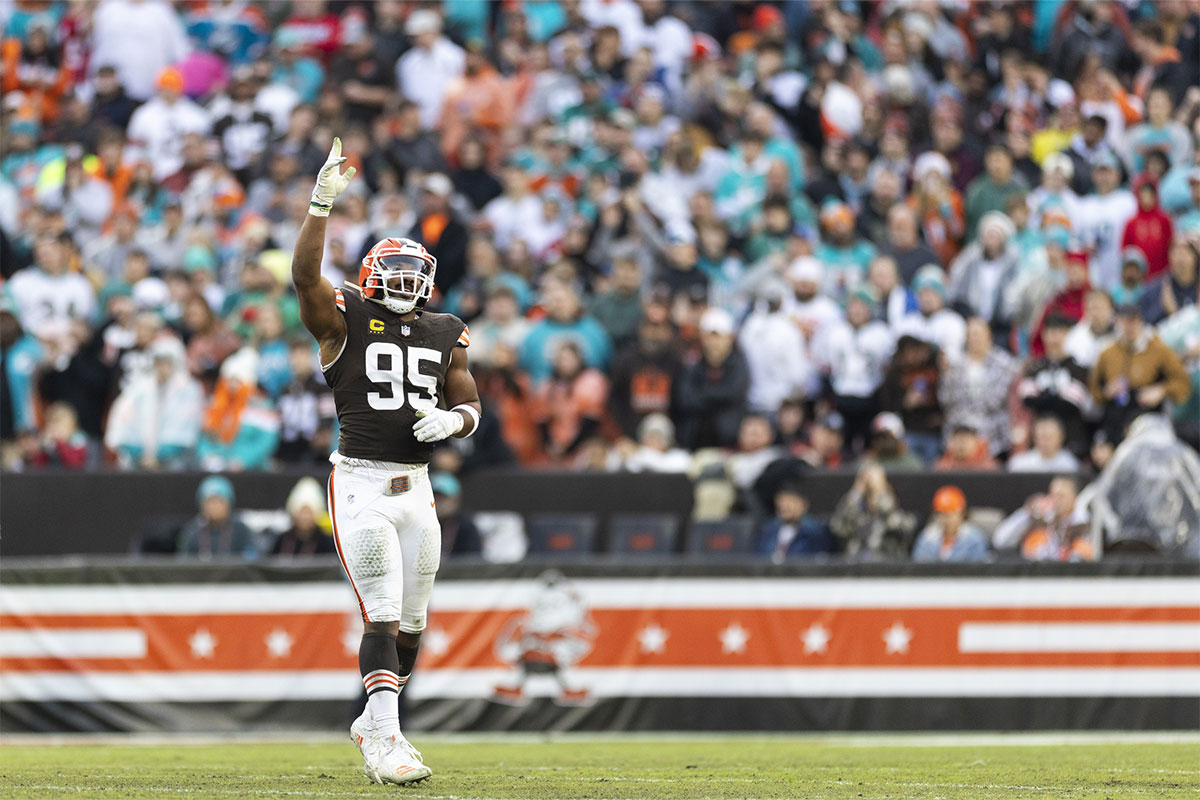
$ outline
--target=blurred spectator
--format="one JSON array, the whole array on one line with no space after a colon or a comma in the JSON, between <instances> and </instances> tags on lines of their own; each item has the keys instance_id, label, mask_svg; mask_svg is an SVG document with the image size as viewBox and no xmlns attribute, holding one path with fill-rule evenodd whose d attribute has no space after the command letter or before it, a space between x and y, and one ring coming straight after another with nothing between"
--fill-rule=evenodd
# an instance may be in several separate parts
<instances>
[{"instance_id":1,"label":"blurred spectator","mask_svg":"<svg viewBox=\"0 0 1200 800\"><path fill-rule=\"evenodd\" d=\"M1084 317L1071 328L1064 344L1066 351L1080 366L1090 369L1104 350L1115 341L1117 335L1114 304L1110 295L1104 290L1093 289L1088 291L1084 300Z\"/></svg>"},{"instance_id":2,"label":"blurred spectator","mask_svg":"<svg viewBox=\"0 0 1200 800\"><path fill-rule=\"evenodd\" d=\"M44 234L36 241L33 266L17 273L11 280L7 289L11 296L22 327L39 338L44 338L44 332L77 320L91 322L96 313L96 301L93 288L86 278L77 272L69 271L67 247L59 237Z\"/></svg>"},{"instance_id":3,"label":"blurred spectator","mask_svg":"<svg viewBox=\"0 0 1200 800\"><path fill-rule=\"evenodd\" d=\"M289 494L284 506L291 521L290 527L275 539L271 547L270 554L280 556L305 556L330 554L337 551L331 534L331 523L326 507L326 493L313 477L304 477L297 482Z\"/></svg>"},{"instance_id":4,"label":"blurred spectator","mask_svg":"<svg viewBox=\"0 0 1200 800\"><path fill-rule=\"evenodd\" d=\"M467 272L467 230L458 220L449 205L453 187L448 177L439 172L426 175L421 184L420 214L417 221L408 235L424 243L437 260L437 286L441 292L448 293L459 283Z\"/></svg>"},{"instance_id":5,"label":"blurred spectator","mask_svg":"<svg viewBox=\"0 0 1200 800\"><path fill-rule=\"evenodd\" d=\"M207 380L213 380L223 361L238 348L238 338L214 313L205 297L199 294L192 294L184 301L181 320L184 339L187 346L188 367L192 374Z\"/></svg>"},{"instance_id":6,"label":"blurred spectator","mask_svg":"<svg viewBox=\"0 0 1200 800\"><path fill-rule=\"evenodd\" d=\"M551 376L537 388L537 398L546 450L554 460L560 460L573 455L582 443L598 434L605 419L609 390L608 381L602 373L585 365L579 345L569 339L564 339L556 345Z\"/></svg>"},{"instance_id":7,"label":"blurred spectator","mask_svg":"<svg viewBox=\"0 0 1200 800\"><path fill-rule=\"evenodd\" d=\"M635 337L641 315L640 297L643 277L637 260L629 255L622 255L613 261L608 291L596 293L589 307L589 312L605 329L616 346L620 347Z\"/></svg>"},{"instance_id":8,"label":"blurred spectator","mask_svg":"<svg viewBox=\"0 0 1200 800\"><path fill-rule=\"evenodd\" d=\"M1010 472L1074 472L1079 470L1080 464L1074 455L1064 447L1065 437L1063 423L1055 416L1041 416L1033 423L1032 442L1032 449L1014 455L1009 459L1007 467Z\"/></svg>"},{"instance_id":9,"label":"blurred spectator","mask_svg":"<svg viewBox=\"0 0 1200 800\"><path fill-rule=\"evenodd\" d=\"M1193 147L1191 139L1185 127L1171 118L1172 102L1169 90L1162 88L1153 88L1146 98L1146 111L1145 122L1128 129L1124 137L1125 158L1131 174L1141 173L1145 168L1148 154L1154 152L1165 152L1171 164L1190 163ZM1139 187L1135 184L1134 190L1140 195ZM1139 195L1139 203L1143 202Z\"/></svg>"},{"instance_id":10,"label":"blurred spectator","mask_svg":"<svg viewBox=\"0 0 1200 800\"><path fill-rule=\"evenodd\" d=\"M1020 266L1020 255L1013 241L1015 230L1012 222L1003 212L993 211L984 215L979 222L979 238L959 254L950 268L947 295L951 304L965 309L971 314L983 319L999 332L1007 332L1007 320L1003 319L1001 299L1004 290L1015 278Z\"/></svg>"},{"instance_id":11,"label":"blurred spectator","mask_svg":"<svg viewBox=\"0 0 1200 800\"><path fill-rule=\"evenodd\" d=\"M129 376L128 383L115 400L109 414L105 445L117 453L118 463L125 468L160 469L178 469L191 465L199 438L204 408L204 395L201 386L186 370L184 348L173 336L156 339L149 347L149 368Z\"/></svg>"},{"instance_id":12,"label":"blurred spectator","mask_svg":"<svg viewBox=\"0 0 1200 800\"><path fill-rule=\"evenodd\" d=\"M127 94L138 102L148 100L156 87L151 83L162 70L179 61L190 49L182 22L171 5L163 0L107 0L96 7L92 20L92 37L93 49L89 62L96 67L114 65Z\"/></svg>"},{"instance_id":13,"label":"blurred spectator","mask_svg":"<svg viewBox=\"0 0 1200 800\"><path fill-rule=\"evenodd\" d=\"M987 441L981 437L975 425L968 422L961 422L952 428L948 437L945 453L931 467L936 471L987 471L999 469L999 465L990 455Z\"/></svg>"},{"instance_id":14,"label":"blurred spectator","mask_svg":"<svg viewBox=\"0 0 1200 800\"><path fill-rule=\"evenodd\" d=\"M1168 420L1160 414L1143 414L1131 424L1127 435L1096 482L1093 510L1104 532L1105 550L1112 552L1158 552L1200 557L1200 460L1196 453L1176 438Z\"/></svg>"},{"instance_id":15,"label":"blurred spectator","mask_svg":"<svg viewBox=\"0 0 1200 800\"><path fill-rule=\"evenodd\" d=\"M681 444L690 449L713 446L731 447L735 444L741 417L745 410L750 378L745 360L734 346L735 323L729 313L715 308L706 311L700 319L701 357L694 363L684 368L675 391L674 404L678 437Z\"/></svg>"},{"instance_id":16,"label":"blurred spectator","mask_svg":"<svg viewBox=\"0 0 1200 800\"><path fill-rule=\"evenodd\" d=\"M640 422L637 429L637 443L625 439L625 445L618 444L620 455L619 468L626 471L639 472L683 473L688 470L692 458L687 451L674 446L674 426L665 414L656 412L646 415Z\"/></svg>"},{"instance_id":17,"label":"blurred spectator","mask_svg":"<svg viewBox=\"0 0 1200 800\"><path fill-rule=\"evenodd\" d=\"M845 433L850 451L859 452L865 444L870 424L879 410L878 392L894 346L893 336L885 324L874 319L876 297L872 288L866 285L854 289L847 298L845 320L834 324L813 346L817 362L827 375L834 406L845 422Z\"/></svg>"},{"instance_id":18,"label":"blurred spectator","mask_svg":"<svg viewBox=\"0 0 1200 800\"><path fill-rule=\"evenodd\" d=\"M772 563L779 564L793 558L803 558L832 553L834 542L827 523L810 515L808 500L796 484L785 484L776 491L774 499L775 509L774 518L764 523L758 533L756 548L760 555L768 556Z\"/></svg>"},{"instance_id":19,"label":"blurred spectator","mask_svg":"<svg viewBox=\"0 0 1200 800\"><path fill-rule=\"evenodd\" d=\"M37 339L24 331L14 311L12 300L0 294L0 450L0 464L6 469L18 468L21 463L17 442L19 436L27 435L36 430L34 380L35 370L41 358L42 351Z\"/></svg>"},{"instance_id":20,"label":"blurred spectator","mask_svg":"<svg viewBox=\"0 0 1200 800\"><path fill-rule=\"evenodd\" d=\"M859 468L856 478L849 491L839 501L830 522L830 527L839 540L839 549L849 557L864 560L907 558L916 526L915 516L899 507L894 491L888 482L883 467L873 462L866 462Z\"/></svg>"},{"instance_id":21,"label":"blurred spectator","mask_svg":"<svg viewBox=\"0 0 1200 800\"><path fill-rule=\"evenodd\" d=\"M906 431L908 444L924 462L932 462L940 452L944 417L940 400L941 371L936 352L929 342L905 334L899 338L892 361L885 374L881 392L881 407L886 411L899 416L902 428Z\"/></svg>"},{"instance_id":22,"label":"blurred spectator","mask_svg":"<svg viewBox=\"0 0 1200 800\"><path fill-rule=\"evenodd\" d=\"M1094 192L1080 198L1076 216L1071 220L1081 241L1092 250L1090 284L1102 288L1111 288L1118 283L1118 259L1125 259L1125 250L1116 232L1123 232L1128 221L1137 211L1137 201L1131 191L1121 187L1120 165L1116 155L1107 150L1093 160L1093 174Z\"/></svg>"},{"instance_id":23,"label":"blurred spectator","mask_svg":"<svg viewBox=\"0 0 1200 800\"><path fill-rule=\"evenodd\" d=\"M842 464L844 456L844 419L835 412L820 416L812 426L807 443L802 442L798 445L796 454L800 461L816 469L838 469ZM781 408L781 420L784 419Z\"/></svg>"},{"instance_id":24,"label":"blurred spectator","mask_svg":"<svg viewBox=\"0 0 1200 800\"><path fill-rule=\"evenodd\" d=\"M532 326L521 347L521 365L535 381L548 377L552 369L552 359L560 341L571 340L576 342L586 365L595 368L605 368L611 357L611 343L607 333L597 321L584 313L577 290L565 281L553 277L547 279L543 288L542 305L547 315Z\"/></svg>"},{"instance_id":25,"label":"blurred spectator","mask_svg":"<svg viewBox=\"0 0 1200 800\"><path fill-rule=\"evenodd\" d=\"M804 336L807 343L811 344L831 329L834 324L842 318L842 313L836 302L821 292L823 267L820 261L810 256L800 256L788 266L786 275L792 289L791 296L785 298L783 307Z\"/></svg>"},{"instance_id":26,"label":"blurred spectator","mask_svg":"<svg viewBox=\"0 0 1200 800\"><path fill-rule=\"evenodd\" d=\"M966 193L966 239L971 240L976 238L979 223L987 212L1005 212L1008 198L1016 193L1024 194L1028 189L1022 178L1014 172L1012 155L1004 145L996 143L988 147L985 158L985 174L981 175L972 182Z\"/></svg>"},{"instance_id":27,"label":"blurred spectator","mask_svg":"<svg viewBox=\"0 0 1200 800\"><path fill-rule=\"evenodd\" d=\"M972 421L981 426L980 433L988 443L990 453L996 455L1007 451L1011 443L1010 419L1007 413L1008 394L1017 376L1018 364L1010 354L994 346L990 329L983 319L976 317L967 323L966 346L961 358L953 359L942 377L938 390L940 403L945 411L945 423L947 432L959 422Z\"/></svg>"},{"instance_id":28,"label":"blurred spectator","mask_svg":"<svg viewBox=\"0 0 1200 800\"><path fill-rule=\"evenodd\" d=\"M296 339L289 344L287 351L289 379L276 398L280 421L279 442L275 457L286 463L324 463L337 444L331 439L335 418L334 398L332 392L315 370L316 358L312 342L306 339Z\"/></svg>"},{"instance_id":29,"label":"blurred spectator","mask_svg":"<svg viewBox=\"0 0 1200 800\"><path fill-rule=\"evenodd\" d=\"M1170 216L1161 208L1156 180L1143 173L1134 180L1133 187L1137 201L1137 210L1125 225L1121 241L1121 247L1137 246L1147 258L1147 278L1156 278L1166 270L1168 263L1168 252L1173 234L1173 226Z\"/></svg>"},{"instance_id":30,"label":"blurred spectator","mask_svg":"<svg viewBox=\"0 0 1200 800\"><path fill-rule=\"evenodd\" d=\"M444 472L435 472L430 474L430 481L433 493L436 513L441 527L442 558L463 555L480 555L482 548L481 536L471 514L462 508L462 489L459 480L451 474Z\"/></svg>"},{"instance_id":31,"label":"blurred spectator","mask_svg":"<svg viewBox=\"0 0 1200 800\"><path fill-rule=\"evenodd\" d=\"M1140 301L1145 289L1145 280L1147 268L1146 259L1139 247L1132 246L1122 249L1119 281L1112 285L1111 295L1114 305L1119 306Z\"/></svg>"},{"instance_id":32,"label":"blurred spectator","mask_svg":"<svg viewBox=\"0 0 1200 800\"><path fill-rule=\"evenodd\" d=\"M91 469L97 465L99 452L96 443L84 432L79 427L77 414L69 404L58 401L46 409L42 435L25 458L27 466L35 468L59 468L73 470Z\"/></svg>"},{"instance_id":33,"label":"blurred spectator","mask_svg":"<svg viewBox=\"0 0 1200 800\"><path fill-rule=\"evenodd\" d=\"M1084 416L1090 416L1093 406L1088 386L1088 371L1067 353L1066 345L1072 321L1061 315L1055 315L1046 319L1043 329L1044 357L1029 364L1017 386L1016 393L1023 407L1013 414L1014 424L1012 439L1014 445L1023 446L1028 440L1028 414L1049 414L1058 418L1064 426L1069 448L1077 454L1082 454L1087 445L1088 437Z\"/></svg>"},{"instance_id":34,"label":"blurred spectator","mask_svg":"<svg viewBox=\"0 0 1200 800\"><path fill-rule=\"evenodd\" d=\"M910 285L918 269L926 264L937 263L940 259L919 236L917 209L912 209L903 204L895 204L887 213L887 236L883 239L888 243L883 252L894 259L901 285Z\"/></svg>"},{"instance_id":35,"label":"blurred spectator","mask_svg":"<svg viewBox=\"0 0 1200 800\"><path fill-rule=\"evenodd\" d=\"M131 143L144 147L152 164L155 180L161 180L178 171L184 164L182 145L186 134L207 134L211 123L206 111L183 95L183 76L175 67L164 67L157 75L155 82L156 95L138 108L131 117L128 132Z\"/></svg>"},{"instance_id":36,"label":"blurred spectator","mask_svg":"<svg viewBox=\"0 0 1200 800\"><path fill-rule=\"evenodd\" d=\"M892 252L901 268L901 273L910 283L918 268L927 263L949 265L961 248L966 229L963 199L959 192L951 183L951 164L942 153L928 152L921 155L913 165L913 190L907 203L920 227L928 247L917 244L910 219L902 212L894 212L889 218L889 235L901 234L899 241L892 240ZM920 256L931 250L935 257L920 260Z\"/></svg>"},{"instance_id":37,"label":"blurred spectator","mask_svg":"<svg viewBox=\"0 0 1200 800\"><path fill-rule=\"evenodd\" d=\"M1064 476L1051 479L1047 493L1034 495L1027 499L1024 505L1002 521L993 534L992 543L996 550L1017 550L1025 560L1045 561L1093 561L1100 557L1092 540L1089 512L1085 505L1079 502L1078 485L1075 478Z\"/></svg>"},{"instance_id":38,"label":"blurred spectator","mask_svg":"<svg viewBox=\"0 0 1200 800\"><path fill-rule=\"evenodd\" d=\"M273 456L279 437L280 420L272 403L256 386L258 356L252 348L244 348L223 362L212 400L207 410L197 456L204 468L236 471L267 468Z\"/></svg>"},{"instance_id":39,"label":"blurred spectator","mask_svg":"<svg viewBox=\"0 0 1200 800\"><path fill-rule=\"evenodd\" d=\"M1128 301L1137 303L1142 307L1144 320L1149 324L1157 324L1184 306L1196 303L1197 291L1200 286L1200 254L1195 243L1178 235L1171 245L1168 256L1169 271L1147 285L1142 296Z\"/></svg>"},{"instance_id":40,"label":"blurred spectator","mask_svg":"<svg viewBox=\"0 0 1200 800\"><path fill-rule=\"evenodd\" d=\"M904 315L896 325L896 335L901 336L907 335L935 346L948 357L955 357L962 352L966 333L966 327L963 318L953 310L946 308L946 287L944 273L938 265L930 264L919 269L911 284L912 290L916 296L917 308Z\"/></svg>"},{"instance_id":41,"label":"blurred spectator","mask_svg":"<svg viewBox=\"0 0 1200 800\"><path fill-rule=\"evenodd\" d=\"M905 428L899 416L890 412L883 412L876 416L871 425L871 435L868 448L863 457L863 461L871 461L886 469L896 471L915 471L923 469L927 462L920 454L910 451ZM931 450L931 457L939 451L940 447Z\"/></svg>"},{"instance_id":42,"label":"blurred spectator","mask_svg":"<svg viewBox=\"0 0 1200 800\"><path fill-rule=\"evenodd\" d=\"M1144 324L1140 308L1135 305L1125 305L1117 312L1119 338L1099 355L1089 377L1089 386L1094 400L1102 410L1101 424L1113 441L1120 441L1127 423L1136 415L1148 411L1160 411L1167 400L1180 404L1186 401L1191 392L1190 380L1180 359Z\"/></svg>"},{"instance_id":43,"label":"blurred spectator","mask_svg":"<svg viewBox=\"0 0 1200 800\"><path fill-rule=\"evenodd\" d=\"M410 13L405 24L405 32L414 45L396 63L396 83L403 95L419 104L421 125L428 129L435 128L439 120L446 91L456 77L463 73L466 59L464 51L441 34L442 21L437 12L422 8Z\"/></svg>"},{"instance_id":44,"label":"blurred spectator","mask_svg":"<svg viewBox=\"0 0 1200 800\"><path fill-rule=\"evenodd\" d=\"M988 559L988 545L986 536L979 528L966 520L967 502L960 488L948 485L942 487L935 493L932 506L934 514L930 522L918 537L913 550L913 560L928 562L948 561L957 562L984 561Z\"/></svg>"},{"instance_id":45,"label":"blurred spectator","mask_svg":"<svg viewBox=\"0 0 1200 800\"><path fill-rule=\"evenodd\" d=\"M125 130L139 103L128 96L115 67L110 63L99 65L92 86L92 109L93 119L98 123L107 123L117 129Z\"/></svg>"},{"instance_id":46,"label":"blurred spectator","mask_svg":"<svg viewBox=\"0 0 1200 800\"><path fill-rule=\"evenodd\" d=\"M736 449L728 457L727 463L729 472L736 487L743 490L747 489L755 483L768 465L785 455L784 451L774 444L775 436L770 420L765 415L750 413L742 418L738 431Z\"/></svg>"},{"instance_id":47,"label":"blurred spectator","mask_svg":"<svg viewBox=\"0 0 1200 800\"><path fill-rule=\"evenodd\" d=\"M749 407L756 412L774 413L785 398L807 394L813 378L813 368L808 357L808 350L803 334L784 310L782 289L770 288L743 322L738 337L740 349L749 370L750 382L747 398Z\"/></svg>"},{"instance_id":48,"label":"blurred spectator","mask_svg":"<svg viewBox=\"0 0 1200 800\"><path fill-rule=\"evenodd\" d=\"M210 475L199 484L196 497L199 508L199 514L183 526L179 536L175 553L182 558L196 558L203 560L225 557L253 558L257 555L252 533L234 512L234 489L228 478L218 475Z\"/></svg>"}]
</instances>

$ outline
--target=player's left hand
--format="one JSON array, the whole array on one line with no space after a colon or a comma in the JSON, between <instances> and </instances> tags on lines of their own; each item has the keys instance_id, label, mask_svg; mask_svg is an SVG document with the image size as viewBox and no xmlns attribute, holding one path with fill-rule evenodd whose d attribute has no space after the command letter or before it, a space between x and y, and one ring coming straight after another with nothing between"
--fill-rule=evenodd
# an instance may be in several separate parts
<instances>
[{"instance_id":1,"label":"player's left hand","mask_svg":"<svg viewBox=\"0 0 1200 800\"><path fill-rule=\"evenodd\" d=\"M417 441L424 443L441 441L461 431L464 425L464 420L461 414L455 411L438 409L427 412L420 411L416 412L420 418L413 426L414 435Z\"/></svg>"}]
</instances>

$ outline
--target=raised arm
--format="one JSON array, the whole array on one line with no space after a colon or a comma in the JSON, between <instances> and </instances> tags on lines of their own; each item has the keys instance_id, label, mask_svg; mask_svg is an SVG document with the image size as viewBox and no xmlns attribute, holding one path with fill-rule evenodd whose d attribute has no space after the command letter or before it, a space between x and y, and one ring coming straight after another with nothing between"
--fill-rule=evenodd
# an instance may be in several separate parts
<instances>
[{"instance_id":1,"label":"raised arm","mask_svg":"<svg viewBox=\"0 0 1200 800\"><path fill-rule=\"evenodd\" d=\"M341 139L335 138L328 158L320 171L311 198L309 212L302 224L294 250L292 264L292 277L298 297L301 320L320 345L322 364L328 364L336 358L346 335L345 322L337 308L334 288L320 273L327 219L334 201L345 189L355 172L353 166L341 175L338 167L347 160L341 156Z\"/></svg>"},{"instance_id":2,"label":"raised arm","mask_svg":"<svg viewBox=\"0 0 1200 800\"><path fill-rule=\"evenodd\" d=\"M451 352L450 362L445 381L445 399L449 410L435 409L425 414L418 412L419 419L413 426L415 439L422 442L439 441L448 437L465 438L476 431L481 410L481 405L475 381L468 368L468 359L465 347L455 347Z\"/></svg>"}]
</instances>

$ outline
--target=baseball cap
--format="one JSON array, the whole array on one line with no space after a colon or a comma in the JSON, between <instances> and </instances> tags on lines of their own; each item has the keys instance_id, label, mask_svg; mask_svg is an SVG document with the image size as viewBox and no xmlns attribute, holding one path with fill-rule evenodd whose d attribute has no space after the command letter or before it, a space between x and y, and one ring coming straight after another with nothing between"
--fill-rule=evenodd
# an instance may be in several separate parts
<instances>
[{"instance_id":1,"label":"baseball cap","mask_svg":"<svg viewBox=\"0 0 1200 800\"><path fill-rule=\"evenodd\" d=\"M681 220L673 220L666 225L664 232L665 238L668 245L694 244L696 240L696 234L692 225L688 222Z\"/></svg>"},{"instance_id":2,"label":"baseball cap","mask_svg":"<svg viewBox=\"0 0 1200 800\"><path fill-rule=\"evenodd\" d=\"M844 418L837 412L830 412L823 417L817 420L817 425L832 431L841 432L844 430L845 424Z\"/></svg>"},{"instance_id":3,"label":"baseball cap","mask_svg":"<svg viewBox=\"0 0 1200 800\"><path fill-rule=\"evenodd\" d=\"M1136 263L1143 274L1148 270L1148 265L1147 260L1141 248L1136 246L1131 245L1124 248L1121 252L1121 265L1123 266L1128 263Z\"/></svg>"},{"instance_id":4,"label":"baseball cap","mask_svg":"<svg viewBox=\"0 0 1200 800\"><path fill-rule=\"evenodd\" d=\"M405 26L405 33L410 36L416 36L431 32L439 32L442 26L440 16L434 11L427 9L419 9L412 12L409 16Z\"/></svg>"},{"instance_id":5,"label":"baseball cap","mask_svg":"<svg viewBox=\"0 0 1200 800\"><path fill-rule=\"evenodd\" d=\"M933 510L940 513L956 512L965 510L967 505L964 493L957 486L947 485L938 489L934 496L932 504Z\"/></svg>"},{"instance_id":6,"label":"baseball cap","mask_svg":"<svg viewBox=\"0 0 1200 800\"><path fill-rule=\"evenodd\" d=\"M423 178L421 186L424 190L443 198L450 196L453 192L453 186L450 179L444 173L430 173Z\"/></svg>"},{"instance_id":7,"label":"baseball cap","mask_svg":"<svg viewBox=\"0 0 1200 800\"><path fill-rule=\"evenodd\" d=\"M434 493L449 497L459 497L461 494L461 485L458 479L452 474L445 472L435 472L430 477L431 487Z\"/></svg>"},{"instance_id":8,"label":"baseball cap","mask_svg":"<svg viewBox=\"0 0 1200 800\"><path fill-rule=\"evenodd\" d=\"M788 277L793 281L806 281L820 283L822 275L822 267L819 260L811 256L801 256L792 262L788 270Z\"/></svg>"},{"instance_id":9,"label":"baseball cap","mask_svg":"<svg viewBox=\"0 0 1200 800\"><path fill-rule=\"evenodd\" d=\"M912 287L914 292L918 292L924 289L932 289L944 297L945 292L945 277L942 268L934 264L927 264L919 269L913 278Z\"/></svg>"},{"instance_id":10,"label":"baseball cap","mask_svg":"<svg viewBox=\"0 0 1200 800\"><path fill-rule=\"evenodd\" d=\"M714 333L726 335L732 334L735 329L735 323L731 314L726 310L719 308L708 308L700 318L699 326L701 333Z\"/></svg>"},{"instance_id":11,"label":"baseball cap","mask_svg":"<svg viewBox=\"0 0 1200 800\"><path fill-rule=\"evenodd\" d=\"M1043 170L1046 172L1052 172L1059 171L1069 180L1074 176L1074 165L1070 157L1061 152L1056 152L1051 154L1046 157L1043 163Z\"/></svg>"},{"instance_id":12,"label":"baseball cap","mask_svg":"<svg viewBox=\"0 0 1200 800\"><path fill-rule=\"evenodd\" d=\"M184 88L184 82L182 74L180 70L174 67L166 67L159 72L157 76L155 85L157 89L161 90L165 89L177 92L182 92Z\"/></svg>"},{"instance_id":13,"label":"baseball cap","mask_svg":"<svg viewBox=\"0 0 1200 800\"><path fill-rule=\"evenodd\" d=\"M887 433L898 439L903 438L905 434L905 429L902 421L899 416L891 412L884 412L877 415L872 422L872 431L875 433Z\"/></svg>"},{"instance_id":14,"label":"baseball cap","mask_svg":"<svg viewBox=\"0 0 1200 800\"><path fill-rule=\"evenodd\" d=\"M196 497L198 504L202 504L211 497L221 497L232 505L235 497L233 486L229 479L221 475L210 475L201 482L198 488Z\"/></svg>"},{"instance_id":15,"label":"baseball cap","mask_svg":"<svg viewBox=\"0 0 1200 800\"><path fill-rule=\"evenodd\" d=\"M1092 163L1093 169L1107 168L1112 169L1119 169L1120 163L1116 155L1110 150L1105 150L1096 156Z\"/></svg>"}]
</instances>

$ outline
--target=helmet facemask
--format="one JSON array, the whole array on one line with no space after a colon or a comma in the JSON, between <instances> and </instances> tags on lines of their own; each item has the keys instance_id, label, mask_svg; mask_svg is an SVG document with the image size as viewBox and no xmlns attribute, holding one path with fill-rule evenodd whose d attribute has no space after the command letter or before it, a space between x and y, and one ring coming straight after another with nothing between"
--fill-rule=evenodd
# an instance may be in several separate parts
<instances>
[{"instance_id":1,"label":"helmet facemask","mask_svg":"<svg viewBox=\"0 0 1200 800\"><path fill-rule=\"evenodd\" d=\"M393 313L406 314L423 305L432 297L436 262L412 255L389 254L375 258L369 273L362 282L365 297L382 305Z\"/></svg>"}]
</instances>

